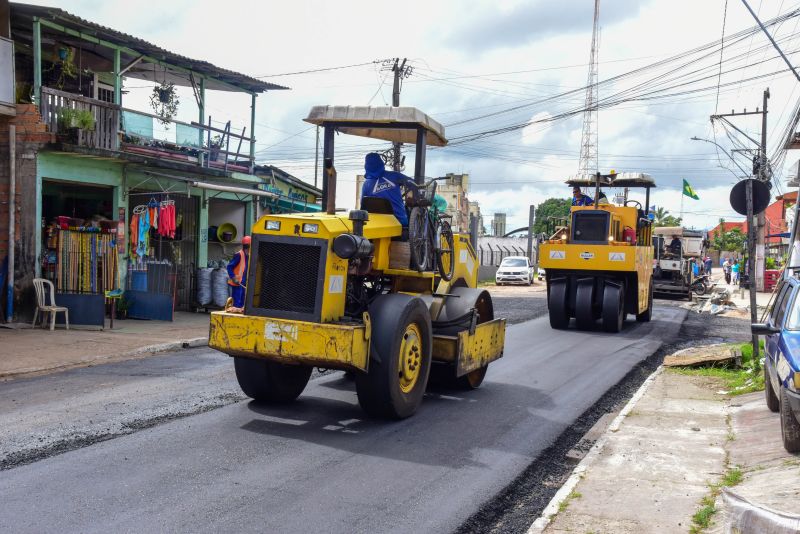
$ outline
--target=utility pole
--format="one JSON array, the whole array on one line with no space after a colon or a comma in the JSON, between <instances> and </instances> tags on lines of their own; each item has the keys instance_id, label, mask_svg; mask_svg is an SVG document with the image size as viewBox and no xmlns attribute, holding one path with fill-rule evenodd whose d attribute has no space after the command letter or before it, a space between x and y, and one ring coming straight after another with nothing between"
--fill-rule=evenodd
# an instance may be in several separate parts
<instances>
[{"instance_id":1,"label":"utility pole","mask_svg":"<svg viewBox=\"0 0 800 534\"><path fill-rule=\"evenodd\" d=\"M384 71L390 68L393 73L392 107L400 107L400 97L402 80L412 75L413 67L407 64L407 58L400 59L399 57L384 63ZM401 171L403 167L401 156L401 143L393 143L392 158L392 166L394 171ZM391 62L391 67L388 66Z\"/></svg>"},{"instance_id":2,"label":"utility pole","mask_svg":"<svg viewBox=\"0 0 800 534\"><path fill-rule=\"evenodd\" d=\"M765 244L766 222L765 212L760 212L757 217L756 256L755 272L750 264L751 288L753 284L753 275L755 275L756 291L764 291L765 257ZM769 89L766 89L763 94L762 123L759 159L759 179L766 182L770 180L769 173L769 164L767 158L767 107L770 94Z\"/></svg>"},{"instance_id":3,"label":"utility pole","mask_svg":"<svg viewBox=\"0 0 800 534\"><path fill-rule=\"evenodd\" d=\"M530 204L529 211L528 238L527 241L527 255L529 260L533 262L533 236L534 232L535 210L535 206Z\"/></svg>"},{"instance_id":4,"label":"utility pole","mask_svg":"<svg viewBox=\"0 0 800 534\"><path fill-rule=\"evenodd\" d=\"M767 133L767 105L770 94L768 87L763 94L763 108L752 111L734 112L723 114L711 115L711 121L718 120L723 121L759 148L753 167L752 173L755 178L767 182L771 179L770 167L767 157L766 137ZM762 212L755 219L751 213L747 217L748 229L748 268L750 279L751 295L754 300L755 291L763 291L764 287L765 247L765 216ZM760 140L755 139L731 122L728 117L750 116L761 115L762 122ZM754 235L750 236L751 227Z\"/></svg>"},{"instance_id":5,"label":"utility pole","mask_svg":"<svg viewBox=\"0 0 800 534\"><path fill-rule=\"evenodd\" d=\"M319 151L319 125L316 128L316 137L315 160L315 166L314 183L314 187L317 188L318 186L318 173Z\"/></svg>"}]
</instances>

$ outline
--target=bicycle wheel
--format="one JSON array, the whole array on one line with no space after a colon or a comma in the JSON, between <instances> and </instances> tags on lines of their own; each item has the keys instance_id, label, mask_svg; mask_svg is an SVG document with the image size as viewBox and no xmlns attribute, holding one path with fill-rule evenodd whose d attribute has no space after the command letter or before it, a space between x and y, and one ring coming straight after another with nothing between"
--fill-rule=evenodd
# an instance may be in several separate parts
<instances>
[{"instance_id":1,"label":"bicycle wheel","mask_svg":"<svg viewBox=\"0 0 800 534\"><path fill-rule=\"evenodd\" d=\"M439 220L437 229L436 258L438 268L440 276L446 281L451 281L454 271L454 237L451 227L447 221Z\"/></svg>"},{"instance_id":2,"label":"bicycle wheel","mask_svg":"<svg viewBox=\"0 0 800 534\"><path fill-rule=\"evenodd\" d=\"M409 218L409 241L412 263L412 268L416 268L419 272L427 270L430 259L430 243L427 230L427 210L419 207L414 207L411 211Z\"/></svg>"}]
</instances>

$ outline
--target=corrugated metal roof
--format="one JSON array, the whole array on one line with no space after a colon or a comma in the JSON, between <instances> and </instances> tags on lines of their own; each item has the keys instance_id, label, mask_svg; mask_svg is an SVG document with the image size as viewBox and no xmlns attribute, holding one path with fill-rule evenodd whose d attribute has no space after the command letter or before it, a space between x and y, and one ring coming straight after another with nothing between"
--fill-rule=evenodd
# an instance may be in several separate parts
<instances>
[{"instance_id":1,"label":"corrugated metal roof","mask_svg":"<svg viewBox=\"0 0 800 534\"><path fill-rule=\"evenodd\" d=\"M283 90L287 87L265 82L243 74L216 66L206 61L196 60L167 50L139 38L87 20L57 8L19 3L11 3L12 22L18 22L20 18L32 19L37 17L109 42L132 50L139 54L159 59L165 63L193 71L209 78L206 88L221 90L232 90L227 85L214 83L215 79L245 91L259 93L269 90ZM149 79L153 68L142 69L137 67L126 72L126 76Z\"/></svg>"}]
</instances>

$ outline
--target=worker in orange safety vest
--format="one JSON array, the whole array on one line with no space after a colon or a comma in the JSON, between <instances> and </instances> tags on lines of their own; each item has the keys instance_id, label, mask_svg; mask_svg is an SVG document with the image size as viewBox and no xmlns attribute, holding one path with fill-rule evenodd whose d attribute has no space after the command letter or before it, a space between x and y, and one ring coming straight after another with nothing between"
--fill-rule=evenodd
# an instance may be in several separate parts
<instances>
[{"instance_id":1,"label":"worker in orange safety vest","mask_svg":"<svg viewBox=\"0 0 800 534\"><path fill-rule=\"evenodd\" d=\"M237 308L244 308L245 292L248 272L249 252L251 240L251 236L244 236L242 240L242 249L235 254L227 266L227 270L229 278L228 283L231 287L231 295L233 299L233 305Z\"/></svg>"}]
</instances>

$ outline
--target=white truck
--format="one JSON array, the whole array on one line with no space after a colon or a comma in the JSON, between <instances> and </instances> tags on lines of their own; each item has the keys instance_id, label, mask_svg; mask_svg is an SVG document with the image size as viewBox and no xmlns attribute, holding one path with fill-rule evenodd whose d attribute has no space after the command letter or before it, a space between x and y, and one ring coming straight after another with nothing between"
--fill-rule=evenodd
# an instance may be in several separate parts
<instances>
[{"instance_id":1,"label":"white truck","mask_svg":"<svg viewBox=\"0 0 800 534\"><path fill-rule=\"evenodd\" d=\"M691 301L692 295L692 284L694 280L692 262L702 263L708 243L706 234L702 231L686 229L681 227L658 227L653 229L653 242L654 250L653 271L654 293L684 296ZM680 248L670 247L675 237L680 240Z\"/></svg>"}]
</instances>

